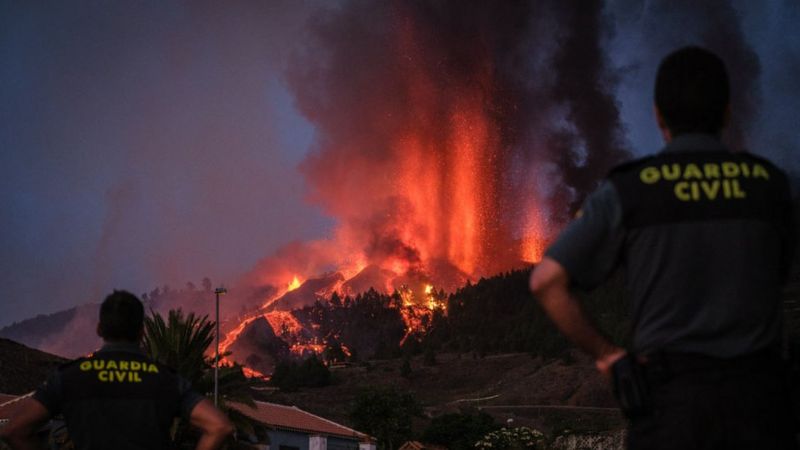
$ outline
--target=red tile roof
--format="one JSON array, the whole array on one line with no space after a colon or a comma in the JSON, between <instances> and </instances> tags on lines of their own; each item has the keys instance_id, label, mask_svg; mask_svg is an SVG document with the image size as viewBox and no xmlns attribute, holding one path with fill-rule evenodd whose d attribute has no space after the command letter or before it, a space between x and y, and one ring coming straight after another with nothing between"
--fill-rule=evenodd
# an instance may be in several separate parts
<instances>
[{"instance_id":1,"label":"red tile roof","mask_svg":"<svg viewBox=\"0 0 800 450\"><path fill-rule=\"evenodd\" d=\"M229 403L234 408L257 421L274 428L338 437L356 439L360 441L373 441L374 439L367 435L342 425L292 406L288 406L271 403L256 401L256 408L239 403ZM0 394L0 422L9 419L14 410L18 405L20 400L31 395L32 392L23 396Z\"/></svg>"},{"instance_id":2,"label":"red tile roof","mask_svg":"<svg viewBox=\"0 0 800 450\"><path fill-rule=\"evenodd\" d=\"M402 445L399 450L447 450L447 448L443 446L432 444L423 443L418 441L408 441Z\"/></svg>"},{"instance_id":3,"label":"red tile roof","mask_svg":"<svg viewBox=\"0 0 800 450\"><path fill-rule=\"evenodd\" d=\"M302 410L294 406L288 406L271 403L256 401L256 407L254 408L238 403L229 404L235 409L257 421L274 428L338 437L354 438L363 441L370 441L375 440L367 435L329 420Z\"/></svg>"}]
</instances>

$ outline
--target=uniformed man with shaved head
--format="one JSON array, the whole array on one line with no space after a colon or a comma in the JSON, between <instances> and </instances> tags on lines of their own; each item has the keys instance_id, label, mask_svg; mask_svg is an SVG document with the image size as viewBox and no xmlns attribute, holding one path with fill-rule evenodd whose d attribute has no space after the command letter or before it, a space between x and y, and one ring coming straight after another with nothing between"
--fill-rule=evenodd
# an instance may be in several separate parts
<instances>
[{"instance_id":1,"label":"uniformed man with shaved head","mask_svg":"<svg viewBox=\"0 0 800 450\"><path fill-rule=\"evenodd\" d=\"M104 346L91 356L73 361L63 366L23 404L19 411L0 432L0 438L4 439L15 449L37 448L34 433L45 422L56 415L63 414L70 437L77 450L149 450L170 448L170 431L175 417L182 417L202 432L196 449L210 450L219 448L234 429L228 419L205 398L191 390L188 382L176 374L169 368L149 359L138 346L144 334L144 311L141 300L126 291L115 291L106 298L101 306L97 332L104 340Z\"/></svg>"},{"instance_id":2,"label":"uniformed man with shaved head","mask_svg":"<svg viewBox=\"0 0 800 450\"><path fill-rule=\"evenodd\" d=\"M629 418L628 445L632 449L794 449L796 445L781 354L782 324L781 290L790 267L794 245L791 198L786 175L769 161L746 152L731 152L719 139L731 115L729 80L723 60L706 49L687 46L665 57L658 70L655 86L655 116L667 145L658 153L617 167L585 201L578 217L565 228L532 273L530 287L548 315L568 338L595 358L597 368L612 379L619 402ZM626 351L597 331L569 290L572 285L592 288L618 267L624 267L633 325L632 348Z\"/></svg>"}]
</instances>

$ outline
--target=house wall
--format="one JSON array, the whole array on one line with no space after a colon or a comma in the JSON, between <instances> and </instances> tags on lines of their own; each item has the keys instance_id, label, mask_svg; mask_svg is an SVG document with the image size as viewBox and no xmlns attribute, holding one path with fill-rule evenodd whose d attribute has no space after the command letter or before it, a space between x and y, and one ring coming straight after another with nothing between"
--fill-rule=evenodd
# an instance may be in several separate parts
<instances>
[{"instance_id":1,"label":"house wall","mask_svg":"<svg viewBox=\"0 0 800 450\"><path fill-rule=\"evenodd\" d=\"M296 447L299 450L310 450L310 440L311 434L281 430L269 430L267 433L270 439L270 450L280 450L280 446ZM335 437L327 437L326 441L327 445L327 450L359 450L359 444L358 440L353 440Z\"/></svg>"},{"instance_id":2,"label":"house wall","mask_svg":"<svg viewBox=\"0 0 800 450\"><path fill-rule=\"evenodd\" d=\"M280 446L296 447L299 450L309 450L309 434L282 430L271 430L267 432L270 439L270 450L280 450Z\"/></svg>"},{"instance_id":3,"label":"house wall","mask_svg":"<svg viewBox=\"0 0 800 450\"><path fill-rule=\"evenodd\" d=\"M327 437L327 450L359 450L359 442L356 440L351 440L342 438L334 437Z\"/></svg>"}]
</instances>

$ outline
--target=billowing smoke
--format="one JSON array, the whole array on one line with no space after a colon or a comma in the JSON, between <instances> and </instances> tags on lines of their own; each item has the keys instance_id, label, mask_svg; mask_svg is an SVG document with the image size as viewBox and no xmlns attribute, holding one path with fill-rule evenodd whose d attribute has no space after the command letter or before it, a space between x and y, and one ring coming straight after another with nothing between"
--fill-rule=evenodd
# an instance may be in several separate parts
<instances>
[{"instance_id":1,"label":"billowing smoke","mask_svg":"<svg viewBox=\"0 0 800 450\"><path fill-rule=\"evenodd\" d=\"M736 149L753 149L750 140L761 102L760 76L762 70L758 54L745 36L742 21L742 11L731 1L700 2L689 0L654 0L646 2L627 0L618 0L611 3L621 31L621 40L636 43L628 48L623 41L625 59L642 69L638 83L632 83L633 88L650 95L650 102L644 102L638 106L651 116L653 84L656 69L661 58L677 48L688 45L698 45L714 51L726 62L730 76L732 95L732 119L723 137L727 144ZM740 2L740 7L748 8L748 3Z\"/></svg>"},{"instance_id":2,"label":"billowing smoke","mask_svg":"<svg viewBox=\"0 0 800 450\"><path fill-rule=\"evenodd\" d=\"M425 272L436 266L469 277L491 274L540 257L543 244L612 165L625 157L617 108L612 93L614 85L603 48L608 32L601 5L556 0L541 2L515 1L493 2L434 1L380 2L354 0L315 16L310 25L307 43L292 61L286 76L299 109L319 131L312 152L302 165L312 199L340 221L335 240L339 255L358 255L357 268L375 264L396 273ZM335 261L322 257L319 265L337 266Z\"/></svg>"},{"instance_id":3,"label":"billowing smoke","mask_svg":"<svg viewBox=\"0 0 800 450\"><path fill-rule=\"evenodd\" d=\"M3 283L8 293L0 313L6 322L99 299L116 286L140 293L169 282L173 287L207 276L232 288L222 307L234 312L285 292L293 282L347 280L336 286L358 291L422 279L445 288L537 258L580 201L629 146L637 154L655 152L662 144L652 116L652 85L659 59L681 45L702 44L726 59L733 81L733 122L727 141L770 157L798 172L796 121L800 35L794 32L800 10L792 0L695 2L686 0L528 1L344 1L328 4L276 0L258 3L127 6L121 3L111 8L37 6L22 2L3 4L0 19L11 39L0 40L5 119L0 126L0 138L11 151L2 153L5 217ZM291 101L317 132L299 177L291 168L304 157L312 127L300 130ZM320 236L331 224L298 198L305 182L308 198L338 222L328 236ZM268 253L241 283L230 282Z\"/></svg>"}]
</instances>

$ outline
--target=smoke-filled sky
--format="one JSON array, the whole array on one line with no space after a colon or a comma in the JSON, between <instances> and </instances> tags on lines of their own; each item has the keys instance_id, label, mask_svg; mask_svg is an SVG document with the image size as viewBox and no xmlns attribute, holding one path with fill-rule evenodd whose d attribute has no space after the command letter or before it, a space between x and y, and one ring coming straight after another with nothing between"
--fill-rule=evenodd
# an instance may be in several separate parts
<instances>
[{"instance_id":1,"label":"smoke-filled sky","mask_svg":"<svg viewBox=\"0 0 800 450\"><path fill-rule=\"evenodd\" d=\"M370 113L413 110L422 98L446 110L472 101L459 94L468 85L485 83L484 54L492 55L491 86L512 93L492 111L500 135L487 134L483 141L549 146L546 160L554 163L566 187L560 198L591 187L611 156L627 151L637 156L655 151L662 145L652 117L652 82L659 59L673 48L695 42L717 50L731 66L736 116L729 137L736 144L776 160L796 175L800 168L796 127L800 95L800 9L793 0L712 2L613 0L598 10L581 1L497 2L504 10L486 12L493 2L406 1L381 3L369 1L313 2L271 0L260 2L1 2L0 9L0 142L2 229L0 236L0 325L102 298L113 287L140 293L165 284L175 287L206 277L233 285L263 260L293 242L319 242L341 232L340 220L363 221L363 212L330 193L371 196L347 184L376 174L359 172L365 143L410 122L404 116L370 121ZM439 72L455 75L428 84L434 97L406 89L404 98L392 98L392 87ZM390 41L418 62L382 66L382 43ZM402 27L407 18L411 32L394 41L385 33L387 23ZM508 163L538 158L518 149L508 153ZM377 92L384 90L393 107L373 107ZM370 77L402 71L396 83ZM438 123L410 113L421 129ZM392 161L392 155L378 151L370 157ZM570 155L570 163L558 161L560 150ZM417 136L423 145L432 134L423 131ZM550 133L538 142L532 130ZM356 159L344 158L347 143ZM592 121L591 112L607 111ZM504 197L494 191L479 194ZM371 95L359 102L361 91Z\"/></svg>"}]
</instances>

